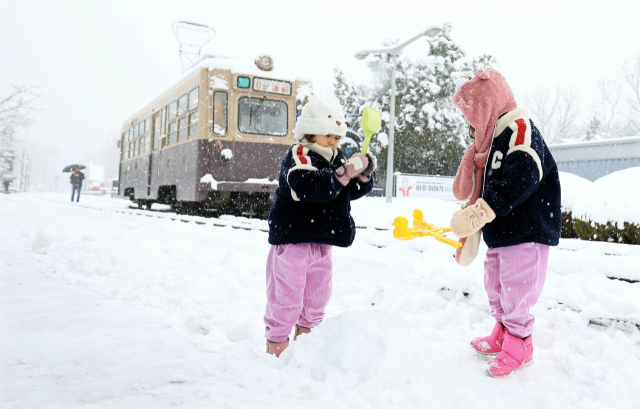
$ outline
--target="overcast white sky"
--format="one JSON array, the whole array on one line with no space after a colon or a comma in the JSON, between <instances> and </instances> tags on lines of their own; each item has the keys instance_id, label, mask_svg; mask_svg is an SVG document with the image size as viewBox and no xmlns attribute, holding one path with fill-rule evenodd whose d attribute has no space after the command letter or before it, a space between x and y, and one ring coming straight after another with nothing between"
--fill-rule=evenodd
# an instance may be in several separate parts
<instances>
[{"instance_id":1,"label":"overcast white sky","mask_svg":"<svg viewBox=\"0 0 640 409\"><path fill-rule=\"evenodd\" d=\"M97 157L106 144L115 145L123 121L175 81L181 72L177 44L170 24L179 19L211 25L218 33L204 51L254 55L265 52L272 55L276 64L291 65L313 79L319 92L331 93L332 67L341 66L349 78L358 82L368 78L364 63L353 58L354 51L377 46L386 38L408 39L430 24L448 22L452 24L452 37L470 56L492 53L520 101L535 87L562 85L573 88L580 98L580 108L587 112L597 97L597 84L600 79L618 79L622 61L640 53L640 0L581 1L547 0L532 2L496 1L435 1L383 0L357 1L342 0L304 1L275 0L269 1L184 1L0 0L0 95L5 95L10 84L26 84L40 87L37 122L26 136L40 162L45 156L49 165L40 169L43 178L49 166L60 167L72 162L88 162ZM406 55L415 56L428 52L427 43L423 39L406 48Z\"/></svg>"}]
</instances>

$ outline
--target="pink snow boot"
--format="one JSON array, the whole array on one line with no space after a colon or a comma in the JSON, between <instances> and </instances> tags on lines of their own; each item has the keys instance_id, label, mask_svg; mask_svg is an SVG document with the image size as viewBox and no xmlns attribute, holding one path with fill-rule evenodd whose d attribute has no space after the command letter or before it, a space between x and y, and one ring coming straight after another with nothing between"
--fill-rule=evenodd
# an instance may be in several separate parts
<instances>
[{"instance_id":1,"label":"pink snow boot","mask_svg":"<svg viewBox=\"0 0 640 409\"><path fill-rule=\"evenodd\" d=\"M502 351L502 346L505 336L506 330L504 326L500 322L496 322L492 332L490 335L482 338L477 338L471 341L471 345L477 353L484 355L496 355Z\"/></svg>"},{"instance_id":2,"label":"pink snow boot","mask_svg":"<svg viewBox=\"0 0 640 409\"><path fill-rule=\"evenodd\" d=\"M285 342L281 343L275 343L268 340L267 341L267 348L266 352L270 354L275 355L277 358L281 354L283 350L287 348L289 344L289 340L288 338Z\"/></svg>"},{"instance_id":3,"label":"pink snow boot","mask_svg":"<svg viewBox=\"0 0 640 409\"><path fill-rule=\"evenodd\" d=\"M295 327L295 332L293 340L295 341L299 335L304 334L310 333L311 332L311 328L306 327L296 324Z\"/></svg>"},{"instance_id":4,"label":"pink snow boot","mask_svg":"<svg viewBox=\"0 0 640 409\"><path fill-rule=\"evenodd\" d=\"M488 374L493 377L502 377L519 368L523 368L531 364L533 356L532 335L524 339L519 338L511 335L507 329L505 332L505 336L501 351L497 357L489 361L489 365Z\"/></svg>"}]
</instances>

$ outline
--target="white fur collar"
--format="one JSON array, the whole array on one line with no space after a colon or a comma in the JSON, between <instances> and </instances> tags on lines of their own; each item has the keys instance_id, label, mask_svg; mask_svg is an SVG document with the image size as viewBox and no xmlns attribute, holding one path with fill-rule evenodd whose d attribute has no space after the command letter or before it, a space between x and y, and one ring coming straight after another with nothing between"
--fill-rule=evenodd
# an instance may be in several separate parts
<instances>
[{"instance_id":1,"label":"white fur collar","mask_svg":"<svg viewBox=\"0 0 640 409\"><path fill-rule=\"evenodd\" d=\"M497 121L496 125L496 129L494 134L494 138L498 137L507 127L517 119L524 118L528 124L529 118L529 109L525 107L519 107L514 110L507 113Z\"/></svg>"},{"instance_id":2,"label":"white fur collar","mask_svg":"<svg viewBox=\"0 0 640 409\"><path fill-rule=\"evenodd\" d=\"M318 144L314 142L310 144L304 137L299 143L304 146L310 150L322 156L331 163L334 158L337 157L337 150L329 147L323 147Z\"/></svg>"}]
</instances>

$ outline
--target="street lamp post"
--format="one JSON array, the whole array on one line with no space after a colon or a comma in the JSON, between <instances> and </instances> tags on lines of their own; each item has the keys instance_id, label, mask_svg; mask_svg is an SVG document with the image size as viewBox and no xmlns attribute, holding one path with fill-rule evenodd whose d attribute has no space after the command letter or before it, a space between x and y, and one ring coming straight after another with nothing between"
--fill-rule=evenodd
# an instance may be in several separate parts
<instances>
[{"instance_id":1,"label":"street lamp post","mask_svg":"<svg viewBox=\"0 0 640 409\"><path fill-rule=\"evenodd\" d=\"M363 50L356 53L355 58L360 60L364 59L370 54L387 54L391 56L393 61L391 76L390 103L389 138L388 147L387 164L386 187L385 195L386 199L386 203L391 203L393 194L393 177L394 137L395 114L396 78L396 68L397 58L404 47L425 36L433 37L442 32L441 28L433 26L421 32L417 35L397 46L392 48L375 50Z\"/></svg>"}]
</instances>

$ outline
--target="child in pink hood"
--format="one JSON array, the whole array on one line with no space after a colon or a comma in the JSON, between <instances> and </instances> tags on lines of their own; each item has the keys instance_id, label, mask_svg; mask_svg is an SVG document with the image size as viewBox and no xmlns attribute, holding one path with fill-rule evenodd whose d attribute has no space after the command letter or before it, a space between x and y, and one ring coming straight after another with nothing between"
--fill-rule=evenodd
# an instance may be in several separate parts
<instances>
[{"instance_id":1,"label":"child in pink hood","mask_svg":"<svg viewBox=\"0 0 640 409\"><path fill-rule=\"evenodd\" d=\"M456 253L456 261L462 265L469 265L477 253L481 231L488 248L485 264L485 288L488 294L492 317L497 321L490 336L473 339L471 345L480 354L498 356L489 362L488 374L495 377L505 376L514 370L531 364L533 356L532 334L535 317L528 311L539 299L546 275L549 248L559 243L561 225L560 186L557 166L539 131L530 119L527 107L518 108L511 90L503 76L493 68L481 68L472 80L460 77L452 101L460 110L469 124L470 134L474 140L463 157L453 185L454 195L460 200L468 200L468 207L454 214L451 224L452 231L465 243Z\"/></svg>"}]
</instances>

